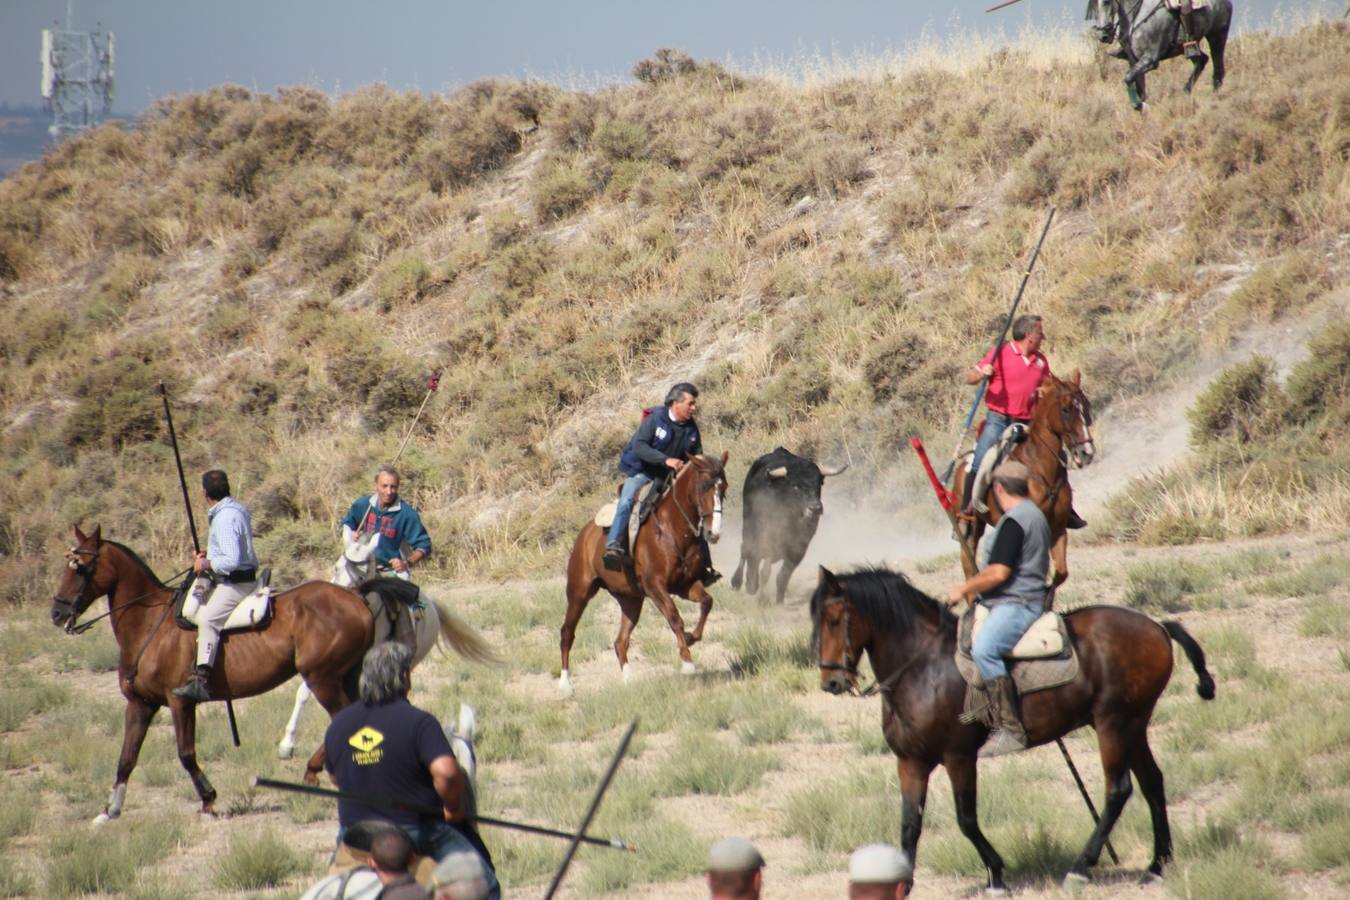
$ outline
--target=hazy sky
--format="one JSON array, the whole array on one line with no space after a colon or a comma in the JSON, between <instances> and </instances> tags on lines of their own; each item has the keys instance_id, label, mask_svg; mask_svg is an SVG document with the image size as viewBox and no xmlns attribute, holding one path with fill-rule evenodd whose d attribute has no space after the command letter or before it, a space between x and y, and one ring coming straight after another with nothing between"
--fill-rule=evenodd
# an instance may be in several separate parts
<instances>
[{"instance_id":1,"label":"hazy sky","mask_svg":"<svg viewBox=\"0 0 1350 900\"><path fill-rule=\"evenodd\" d=\"M571 0L438 0L128 0L72 0L75 30L91 30L100 22L117 37L117 112L138 112L160 95L200 90L229 81L268 92L281 85L307 84L329 91L347 91L372 81L439 92L486 76L531 76L584 86L625 78L633 63L663 46L682 48L696 57L749 64L757 54L779 60L817 51L847 56L907 47L924 33L943 39L966 29L1080 28L1085 0L1027 0L990 15L983 10L995 0L960 0L947 4L906 0ZM67 0L0 0L0 102L18 105L39 104L40 30L66 18ZM1279 10L1317 9L1339 16L1346 0L1237 0L1240 26L1264 27Z\"/></svg>"}]
</instances>

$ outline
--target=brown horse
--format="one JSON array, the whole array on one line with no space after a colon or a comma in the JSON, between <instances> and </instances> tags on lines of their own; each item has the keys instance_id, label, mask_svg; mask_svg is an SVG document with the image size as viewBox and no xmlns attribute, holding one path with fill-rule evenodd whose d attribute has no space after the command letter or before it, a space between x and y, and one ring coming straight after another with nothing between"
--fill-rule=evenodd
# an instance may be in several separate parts
<instances>
[{"instance_id":1,"label":"brown horse","mask_svg":"<svg viewBox=\"0 0 1350 900\"><path fill-rule=\"evenodd\" d=\"M897 757L902 796L901 843L910 860L915 860L930 774L937 765L945 766L952 786L959 829L974 845L988 872L988 890L1003 891L1003 861L981 833L976 816L976 752L990 734L983 725L960 723L966 686L954 662L958 622L947 607L914 588L903 575L879 568L838 577L823 568L810 606L823 690L837 695L855 690L862 655L868 656L882 696L882 729L887 742ZM1150 809L1154 834L1153 857L1144 879L1159 878L1172 853L1163 777L1148 745L1147 728L1155 705L1168 682L1173 668L1172 639L1181 645L1197 674L1199 696L1212 700L1215 688L1199 644L1178 622L1159 623L1132 609L1113 606L1090 606L1064 616L1081 668L1075 679L1065 685L1028 694L1021 700L1021 715L1031 746L1047 743L1087 724L1097 732L1107 796L1098 825L1066 877L1066 883L1085 881L1132 791L1130 775L1133 771Z\"/></svg>"},{"instance_id":2,"label":"brown horse","mask_svg":"<svg viewBox=\"0 0 1350 900\"><path fill-rule=\"evenodd\" d=\"M108 596L111 628L120 647L119 686L126 700L123 744L109 803L97 821L107 821L120 815L128 783L152 718L161 706L169 705L180 760L201 799L203 814L210 814L217 795L197 763L195 752L196 704L171 694L193 670L196 633L178 628L171 612L175 595L132 550L121 544L103 539L97 525L89 535L75 528L76 545L68 552L68 566L53 598L51 620L74 634L78 617L99 597ZM326 582L309 582L275 596L272 622L260 630L227 633L209 687L212 700L234 699L265 693L298 673L331 716L354 699L361 660L372 639L373 618L364 601L354 593ZM305 780L312 780L323 763L318 753L310 762Z\"/></svg>"},{"instance_id":3,"label":"brown horse","mask_svg":"<svg viewBox=\"0 0 1350 900\"><path fill-rule=\"evenodd\" d=\"M1067 549L1068 539L1067 523L1073 504L1065 460L1065 451L1079 469L1090 465L1096 452L1091 433L1092 417L1090 402L1081 390L1081 373L1075 369L1070 379L1064 381L1050 374L1037 391L1038 398L1027 431L1026 439L1014 447L1010 456L1026 465L1031 472L1029 495L1046 516L1051 532L1051 557L1055 572L1051 587L1052 591L1068 579ZM991 485L984 498L988 513L978 517L971 527L969 545L973 552L961 556L967 578L974 574L974 552L986 527L996 525L1004 513L994 499ZM963 496L967 465L963 462L956 471L953 492L957 497Z\"/></svg>"},{"instance_id":4,"label":"brown horse","mask_svg":"<svg viewBox=\"0 0 1350 900\"><path fill-rule=\"evenodd\" d=\"M572 549L567 568L567 610L561 630L561 669L558 688L566 694L573 691L568 664L577 624L589 602L602 586L618 600L623 616L614 647L625 681L630 677L628 651L630 636L640 617L645 596L653 599L674 632L685 674L695 671L688 646L700 641L713 601L700 579L704 566L700 537L705 533L711 543L720 537L722 505L728 485L725 470L728 454L720 456L696 455L678 472L668 493L657 503L644 527L638 532L630 565L620 572L606 569L603 562L606 532L592 521L581 530ZM672 596L684 597L700 604L700 616L692 633L687 631Z\"/></svg>"}]
</instances>

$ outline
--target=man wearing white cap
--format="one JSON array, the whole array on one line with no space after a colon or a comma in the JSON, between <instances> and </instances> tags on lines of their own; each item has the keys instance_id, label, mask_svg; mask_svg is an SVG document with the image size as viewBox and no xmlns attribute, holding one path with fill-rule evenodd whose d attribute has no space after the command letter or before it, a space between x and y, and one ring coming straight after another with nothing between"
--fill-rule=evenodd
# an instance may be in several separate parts
<instances>
[{"instance_id":1,"label":"man wearing white cap","mask_svg":"<svg viewBox=\"0 0 1350 900\"><path fill-rule=\"evenodd\" d=\"M864 846L854 851L849 860L849 900L904 900L913 876L912 866L904 854L891 845L878 843Z\"/></svg>"},{"instance_id":2,"label":"man wearing white cap","mask_svg":"<svg viewBox=\"0 0 1350 900\"><path fill-rule=\"evenodd\" d=\"M728 837L717 842L710 848L707 874L711 900L760 900L762 886L762 869L765 863L762 856L754 845L745 839L737 837Z\"/></svg>"}]
</instances>

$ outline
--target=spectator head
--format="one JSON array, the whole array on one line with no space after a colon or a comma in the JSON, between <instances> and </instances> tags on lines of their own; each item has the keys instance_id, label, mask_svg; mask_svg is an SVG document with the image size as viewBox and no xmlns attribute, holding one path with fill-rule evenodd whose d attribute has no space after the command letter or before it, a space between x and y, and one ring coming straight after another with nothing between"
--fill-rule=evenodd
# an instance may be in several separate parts
<instances>
[{"instance_id":1,"label":"spectator head","mask_svg":"<svg viewBox=\"0 0 1350 900\"><path fill-rule=\"evenodd\" d=\"M849 900L903 900L913 876L912 866L904 854L891 845L878 843L864 846L854 851L849 859Z\"/></svg>"},{"instance_id":2,"label":"spectator head","mask_svg":"<svg viewBox=\"0 0 1350 900\"><path fill-rule=\"evenodd\" d=\"M467 851L458 851L448 855L436 867L430 884L432 900L485 900L489 894L484 868L477 854Z\"/></svg>"},{"instance_id":3,"label":"spectator head","mask_svg":"<svg viewBox=\"0 0 1350 900\"><path fill-rule=\"evenodd\" d=\"M1030 471L1024 464L1015 460L1008 460L997 467L992 474L994 484L1001 486L1007 493L1015 497L1028 497Z\"/></svg>"},{"instance_id":4,"label":"spectator head","mask_svg":"<svg viewBox=\"0 0 1350 900\"><path fill-rule=\"evenodd\" d=\"M413 844L407 835L399 828L378 833L372 840L370 850L370 863L380 877L382 884L408 873L413 857Z\"/></svg>"},{"instance_id":5,"label":"spectator head","mask_svg":"<svg viewBox=\"0 0 1350 900\"><path fill-rule=\"evenodd\" d=\"M212 501L218 501L230 495L230 488L227 475L223 470L216 469L205 472L202 477L202 487L207 498Z\"/></svg>"},{"instance_id":6,"label":"spectator head","mask_svg":"<svg viewBox=\"0 0 1350 900\"><path fill-rule=\"evenodd\" d=\"M712 900L758 900L762 887L762 869L765 863L763 857L754 845L745 839L737 837L728 837L717 842L709 849L708 882Z\"/></svg>"},{"instance_id":7,"label":"spectator head","mask_svg":"<svg viewBox=\"0 0 1350 900\"><path fill-rule=\"evenodd\" d=\"M365 703L374 705L386 703L406 694L410 688L410 673L412 662L412 652L402 643L395 641L386 641L372 647L364 657L358 688L360 699Z\"/></svg>"}]
</instances>

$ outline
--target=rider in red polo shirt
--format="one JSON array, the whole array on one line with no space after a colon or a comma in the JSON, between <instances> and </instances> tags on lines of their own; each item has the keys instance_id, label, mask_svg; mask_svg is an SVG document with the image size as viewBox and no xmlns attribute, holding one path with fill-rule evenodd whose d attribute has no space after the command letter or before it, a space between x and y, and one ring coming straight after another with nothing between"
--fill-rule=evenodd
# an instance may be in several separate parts
<instances>
[{"instance_id":1,"label":"rider in red polo shirt","mask_svg":"<svg viewBox=\"0 0 1350 900\"><path fill-rule=\"evenodd\" d=\"M962 515L974 515L971 491L974 478L987 451L995 446L1006 428L1014 423L1029 423L1037 398L1037 390L1051 371L1047 358L1039 351L1044 338L1042 318L1036 315L1022 315L1015 320L1012 327L1013 340L989 351L976 366L967 371L965 378L966 384L973 385L988 377L989 382L985 397L987 416L978 437L965 485L967 495ZM1086 523L1071 510L1068 528L1082 528Z\"/></svg>"}]
</instances>

